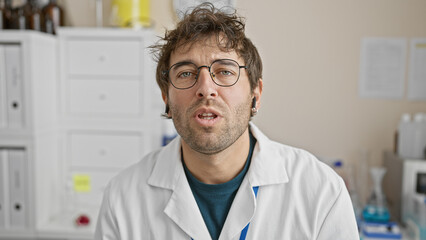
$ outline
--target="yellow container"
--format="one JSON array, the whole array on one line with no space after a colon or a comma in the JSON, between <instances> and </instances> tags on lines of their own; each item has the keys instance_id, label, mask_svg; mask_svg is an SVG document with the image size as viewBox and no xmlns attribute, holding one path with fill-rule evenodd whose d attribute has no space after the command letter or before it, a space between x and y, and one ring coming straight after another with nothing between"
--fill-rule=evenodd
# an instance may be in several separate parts
<instances>
[{"instance_id":1,"label":"yellow container","mask_svg":"<svg viewBox=\"0 0 426 240\"><path fill-rule=\"evenodd\" d=\"M144 27L150 27L151 23L150 18L150 0L113 0L111 4L111 19L114 26L135 28Z\"/></svg>"}]
</instances>

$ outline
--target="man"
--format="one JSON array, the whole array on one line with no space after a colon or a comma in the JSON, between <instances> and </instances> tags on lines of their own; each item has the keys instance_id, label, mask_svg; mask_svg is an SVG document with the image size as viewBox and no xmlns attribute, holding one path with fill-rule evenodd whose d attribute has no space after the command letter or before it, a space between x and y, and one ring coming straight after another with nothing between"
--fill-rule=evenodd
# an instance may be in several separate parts
<instances>
[{"instance_id":1,"label":"man","mask_svg":"<svg viewBox=\"0 0 426 240\"><path fill-rule=\"evenodd\" d=\"M359 239L352 205L343 181L333 171L307 152L271 141L254 125L248 122L259 110L262 91L262 63L256 48L244 33L244 22L235 14L226 14L207 4L199 6L179 22L175 30L168 31L163 39L164 44L154 46L158 54L157 79L166 107L166 116L171 118L180 136L165 147L148 155L140 162L124 171L112 180L106 189L96 231L96 239L273 239L345 239Z\"/></svg>"}]
</instances>

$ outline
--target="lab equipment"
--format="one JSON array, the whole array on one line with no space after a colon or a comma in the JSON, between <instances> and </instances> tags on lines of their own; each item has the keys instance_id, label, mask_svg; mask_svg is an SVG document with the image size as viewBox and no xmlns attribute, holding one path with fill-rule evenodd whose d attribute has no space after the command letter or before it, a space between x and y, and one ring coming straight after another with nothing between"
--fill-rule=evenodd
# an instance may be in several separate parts
<instances>
[{"instance_id":1,"label":"lab equipment","mask_svg":"<svg viewBox=\"0 0 426 240\"><path fill-rule=\"evenodd\" d=\"M365 221L370 222L374 222L385 223L389 221L390 215L386 203L386 199L384 194L382 190L382 183L383 177L386 173L386 169L382 167L374 167L370 169L373 182L373 190L363 211L363 217Z\"/></svg>"},{"instance_id":2,"label":"lab equipment","mask_svg":"<svg viewBox=\"0 0 426 240\"><path fill-rule=\"evenodd\" d=\"M419 171L417 174L416 188L416 192L420 194L426 194L426 172L420 173Z\"/></svg>"},{"instance_id":3,"label":"lab equipment","mask_svg":"<svg viewBox=\"0 0 426 240\"><path fill-rule=\"evenodd\" d=\"M402 239L402 235L401 230L397 224L392 222L388 223L370 223L364 222L362 226L362 234L363 240L370 240L391 239Z\"/></svg>"},{"instance_id":4,"label":"lab equipment","mask_svg":"<svg viewBox=\"0 0 426 240\"><path fill-rule=\"evenodd\" d=\"M418 193L422 193L426 187L425 185L426 165L426 161L415 159L402 158L391 152L385 152L384 157L384 168L386 166L387 172L383 180L383 190L388 200L388 208L394 220L406 224L407 218L412 211L413 207L413 202L412 197L416 192L416 188Z\"/></svg>"},{"instance_id":5,"label":"lab equipment","mask_svg":"<svg viewBox=\"0 0 426 240\"><path fill-rule=\"evenodd\" d=\"M409 239L414 240L422 240L426 239L426 195L420 194L415 194L412 196L413 204L413 210L407 218L406 223L406 235Z\"/></svg>"},{"instance_id":6,"label":"lab equipment","mask_svg":"<svg viewBox=\"0 0 426 240\"><path fill-rule=\"evenodd\" d=\"M417 194L416 194L413 199L414 199L414 205L413 218L419 229L420 237L420 239L426 239L426 195L422 194L423 195Z\"/></svg>"}]
</instances>

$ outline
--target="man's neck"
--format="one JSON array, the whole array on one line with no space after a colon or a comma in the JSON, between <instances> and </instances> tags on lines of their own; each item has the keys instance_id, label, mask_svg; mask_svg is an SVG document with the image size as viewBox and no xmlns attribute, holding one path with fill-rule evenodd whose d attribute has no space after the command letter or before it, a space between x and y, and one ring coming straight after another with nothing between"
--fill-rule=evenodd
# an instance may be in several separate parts
<instances>
[{"instance_id":1,"label":"man's neck","mask_svg":"<svg viewBox=\"0 0 426 240\"><path fill-rule=\"evenodd\" d=\"M200 181L207 184L218 184L227 182L231 180L241 172L244 167L249 152L250 144L249 130L248 129L230 146L226 149L216 154L208 155L201 153L195 151L191 148L182 140L182 148L184 160L187 167L191 174Z\"/></svg>"}]
</instances>

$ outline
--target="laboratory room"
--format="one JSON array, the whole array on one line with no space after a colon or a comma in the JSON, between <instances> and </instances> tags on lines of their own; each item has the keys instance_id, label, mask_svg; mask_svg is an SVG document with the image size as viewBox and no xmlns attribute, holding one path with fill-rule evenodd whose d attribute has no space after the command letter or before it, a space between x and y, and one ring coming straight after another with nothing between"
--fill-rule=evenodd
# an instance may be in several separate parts
<instances>
[{"instance_id":1,"label":"laboratory room","mask_svg":"<svg viewBox=\"0 0 426 240\"><path fill-rule=\"evenodd\" d=\"M177 239L234 240L238 239L345 240L426 240L426 0L364 0L352 1L330 0L319 1L271 0L0 0L0 240L112 240Z\"/></svg>"}]
</instances>

